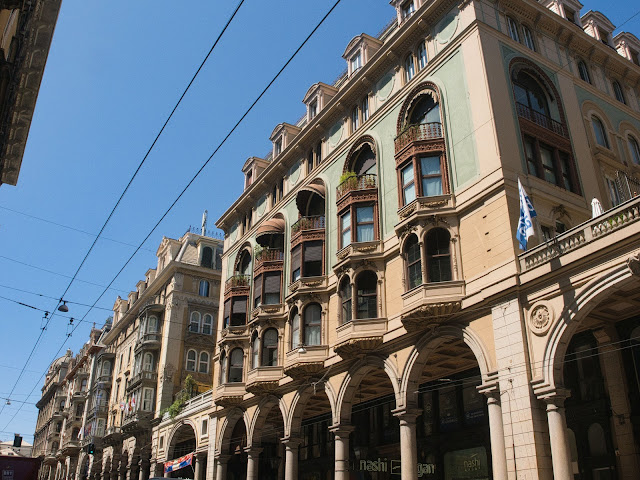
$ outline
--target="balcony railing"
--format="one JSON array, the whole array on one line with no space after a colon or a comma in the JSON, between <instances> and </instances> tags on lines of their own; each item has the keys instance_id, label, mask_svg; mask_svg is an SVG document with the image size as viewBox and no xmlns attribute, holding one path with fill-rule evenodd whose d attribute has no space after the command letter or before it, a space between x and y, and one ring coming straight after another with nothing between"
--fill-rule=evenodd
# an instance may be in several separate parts
<instances>
[{"instance_id":1,"label":"balcony railing","mask_svg":"<svg viewBox=\"0 0 640 480\"><path fill-rule=\"evenodd\" d=\"M298 232L308 230L325 230L325 216L310 216L308 217L301 217L297 222L292 225L291 230L291 234L294 235Z\"/></svg>"},{"instance_id":2,"label":"balcony railing","mask_svg":"<svg viewBox=\"0 0 640 480\"><path fill-rule=\"evenodd\" d=\"M520 103L516 103L516 108L518 116L538 125L563 137L568 138L567 130L563 124L552 119L551 118L532 109L526 105Z\"/></svg>"},{"instance_id":3,"label":"balcony railing","mask_svg":"<svg viewBox=\"0 0 640 480\"><path fill-rule=\"evenodd\" d=\"M352 191L371 189L377 188L377 176L374 174L368 174L364 175L349 177L336 187L336 198L340 199L346 194Z\"/></svg>"},{"instance_id":4,"label":"balcony railing","mask_svg":"<svg viewBox=\"0 0 640 480\"><path fill-rule=\"evenodd\" d=\"M256 253L255 258L257 263L271 262L284 261L284 251L268 248L264 248Z\"/></svg>"},{"instance_id":5,"label":"balcony railing","mask_svg":"<svg viewBox=\"0 0 640 480\"><path fill-rule=\"evenodd\" d=\"M417 141L432 140L442 138L442 124L439 122L433 122L431 123L427 123L414 125L410 125L401 133L395 138L395 147L397 153L410 143Z\"/></svg>"},{"instance_id":6,"label":"balcony railing","mask_svg":"<svg viewBox=\"0 0 640 480\"><path fill-rule=\"evenodd\" d=\"M131 380L127 381L127 389L128 389L137 384L143 381L146 381L155 383L157 380L157 372L149 371L141 371L134 375Z\"/></svg>"},{"instance_id":7,"label":"balcony railing","mask_svg":"<svg viewBox=\"0 0 640 480\"><path fill-rule=\"evenodd\" d=\"M234 275L227 279L225 283L225 292L232 288L241 287L249 287L251 278L249 275L243 275L237 274L239 275Z\"/></svg>"}]
</instances>

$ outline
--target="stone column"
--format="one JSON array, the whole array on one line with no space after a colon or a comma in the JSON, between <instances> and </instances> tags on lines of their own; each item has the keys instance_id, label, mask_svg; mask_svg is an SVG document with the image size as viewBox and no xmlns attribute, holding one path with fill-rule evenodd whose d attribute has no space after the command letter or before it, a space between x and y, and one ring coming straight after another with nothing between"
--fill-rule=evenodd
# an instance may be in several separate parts
<instances>
[{"instance_id":1,"label":"stone column","mask_svg":"<svg viewBox=\"0 0 640 480\"><path fill-rule=\"evenodd\" d=\"M244 450L247 454L247 467L246 480L258 480L258 476L259 470L258 466L259 460L259 456L263 449L258 447L250 447Z\"/></svg>"},{"instance_id":2,"label":"stone column","mask_svg":"<svg viewBox=\"0 0 640 480\"><path fill-rule=\"evenodd\" d=\"M496 386L485 391L481 386L480 389L487 397L489 424L490 428L491 450L493 477L494 480L507 480L507 466L503 419L502 414L502 408L499 389Z\"/></svg>"},{"instance_id":3,"label":"stone column","mask_svg":"<svg viewBox=\"0 0 640 480\"><path fill-rule=\"evenodd\" d=\"M216 466L216 480L227 480L227 467L229 456L227 455L220 455L215 458Z\"/></svg>"},{"instance_id":4,"label":"stone column","mask_svg":"<svg viewBox=\"0 0 640 480\"><path fill-rule=\"evenodd\" d=\"M141 455L138 466L138 475L137 480L148 480L150 473L150 468L151 466L148 457Z\"/></svg>"},{"instance_id":5,"label":"stone column","mask_svg":"<svg viewBox=\"0 0 640 480\"><path fill-rule=\"evenodd\" d=\"M397 410L393 412L400 422L400 438L401 460L401 480L417 480L418 476L417 457L416 420L420 413L418 410L408 410Z\"/></svg>"},{"instance_id":6,"label":"stone column","mask_svg":"<svg viewBox=\"0 0 640 480\"><path fill-rule=\"evenodd\" d=\"M569 451L566 429L566 422L563 404L566 396L560 395L555 395L543 399L546 403L546 407L550 441L554 480L573 480L570 450Z\"/></svg>"},{"instance_id":7,"label":"stone column","mask_svg":"<svg viewBox=\"0 0 640 480\"><path fill-rule=\"evenodd\" d=\"M418 243L420 250L421 260L422 280L422 284L425 285L428 283L427 267L428 265L425 245L423 239L425 237L418 237L419 242ZM418 232L422 235L424 232L424 230ZM405 271L407 270L405 266ZM417 464L416 467L417 470ZM407 286L408 288L408 283Z\"/></svg>"},{"instance_id":8,"label":"stone column","mask_svg":"<svg viewBox=\"0 0 640 480\"><path fill-rule=\"evenodd\" d=\"M300 440L296 438L287 438L282 440L285 447L285 480L298 480L298 449L300 442Z\"/></svg>"},{"instance_id":9,"label":"stone column","mask_svg":"<svg viewBox=\"0 0 640 480\"><path fill-rule=\"evenodd\" d=\"M334 480L349 480L349 435L354 429L354 427L350 425L338 425L330 428L330 431L334 433L335 437L335 471Z\"/></svg>"}]
</instances>

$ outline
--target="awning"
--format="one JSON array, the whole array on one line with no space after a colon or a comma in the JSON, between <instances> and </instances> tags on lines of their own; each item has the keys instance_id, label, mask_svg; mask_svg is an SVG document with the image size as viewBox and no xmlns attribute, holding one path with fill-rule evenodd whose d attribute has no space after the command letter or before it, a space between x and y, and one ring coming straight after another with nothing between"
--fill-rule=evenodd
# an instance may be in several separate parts
<instances>
[{"instance_id":1,"label":"awning","mask_svg":"<svg viewBox=\"0 0 640 480\"><path fill-rule=\"evenodd\" d=\"M324 185L316 184L311 184L307 186L302 188L301 188L296 197L296 202L299 211L302 216L306 215L308 205L311 198L314 194L318 195L324 200L326 196L326 190Z\"/></svg>"},{"instance_id":2,"label":"awning","mask_svg":"<svg viewBox=\"0 0 640 480\"><path fill-rule=\"evenodd\" d=\"M265 246L269 246L270 244L269 239L264 237L276 234L284 234L285 227L285 223L284 219L277 218L273 218L264 222L263 222L257 230L256 235L256 240L260 245Z\"/></svg>"}]
</instances>

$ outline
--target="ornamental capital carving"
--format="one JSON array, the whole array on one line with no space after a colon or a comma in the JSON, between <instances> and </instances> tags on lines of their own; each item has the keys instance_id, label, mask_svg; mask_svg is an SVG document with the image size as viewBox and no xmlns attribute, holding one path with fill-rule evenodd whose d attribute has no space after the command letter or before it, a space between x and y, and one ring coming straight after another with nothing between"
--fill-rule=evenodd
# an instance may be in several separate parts
<instances>
[{"instance_id":1,"label":"ornamental capital carving","mask_svg":"<svg viewBox=\"0 0 640 480\"><path fill-rule=\"evenodd\" d=\"M637 277L640 277L640 253L636 253L636 254L628 258L627 265L632 274Z\"/></svg>"}]
</instances>

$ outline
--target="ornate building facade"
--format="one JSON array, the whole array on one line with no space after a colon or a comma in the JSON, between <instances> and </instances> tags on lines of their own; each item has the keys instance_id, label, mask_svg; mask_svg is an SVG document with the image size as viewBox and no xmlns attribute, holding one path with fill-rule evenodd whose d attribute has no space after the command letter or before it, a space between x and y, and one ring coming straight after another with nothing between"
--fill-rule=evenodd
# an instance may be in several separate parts
<instances>
[{"instance_id":1,"label":"ornate building facade","mask_svg":"<svg viewBox=\"0 0 640 480\"><path fill-rule=\"evenodd\" d=\"M493 2L489 1L392 1L397 17L377 38L363 33L353 38L343 53L348 71L332 85L315 83L303 98L308 114L296 124L280 123L272 132L273 151L263 159L251 156L243 166L245 190L216 223L226 234L215 370L210 445L216 463L208 478L311 480L319 479L571 479L634 478L640 470L640 378L639 255L640 225L640 75L638 38L626 31L613 37L614 25L599 11L580 15L581 4L575 0ZM526 252L519 251L516 229L519 219L518 178L537 209L537 234ZM604 206L604 213L591 207L594 198Z\"/></svg>"},{"instance_id":2,"label":"ornate building facade","mask_svg":"<svg viewBox=\"0 0 640 480\"><path fill-rule=\"evenodd\" d=\"M2 33L0 40L0 185L4 183L16 185L32 118L54 30L62 0L7 0L0 2L0 29Z\"/></svg>"}]
</instances>

